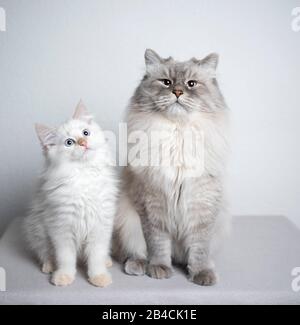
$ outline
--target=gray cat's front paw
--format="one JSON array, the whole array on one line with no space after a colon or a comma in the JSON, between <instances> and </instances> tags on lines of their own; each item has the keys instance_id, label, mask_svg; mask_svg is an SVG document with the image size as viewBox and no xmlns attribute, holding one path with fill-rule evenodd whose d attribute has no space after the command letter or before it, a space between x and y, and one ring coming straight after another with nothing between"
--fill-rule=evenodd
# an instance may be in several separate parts
<instances>
[{"instance_id":1,"label":"gray cat's front paw","mask_svg":"<svg viewBox=\"0 0 300 325\"><path fill-rule=\"evenodd\" d=\"M172 273L173 273L171 268L165 265L156 265L150 264L148 265L147 274L151 277L157 279L163 279L171 277Z\"/></svg>"},{"instance_id":2,"label":"gray cat's front paw","mask_svg":"<svg viewBox=\"0 0 300 325\"><path fill-rule=\"evenodd\" d=\"M140 276L144 275L146 271L146 267L147 261L143 259L128 259L125 263L124 268L125 272L130 275L135 275Z\"/></svg>"},{"instance_id":3,"label":"gray cat's front paw","mask_svg":"<svg viewBox=\"0 0 300 325\"><path fill-rule=\"evenodd\" d=\"M212 269L206 269L201 271L200 272L193 276L191 280L195 283L202 286L211 286L217 283L217 277L215 273Z\"/></svg>"}]
</instances>

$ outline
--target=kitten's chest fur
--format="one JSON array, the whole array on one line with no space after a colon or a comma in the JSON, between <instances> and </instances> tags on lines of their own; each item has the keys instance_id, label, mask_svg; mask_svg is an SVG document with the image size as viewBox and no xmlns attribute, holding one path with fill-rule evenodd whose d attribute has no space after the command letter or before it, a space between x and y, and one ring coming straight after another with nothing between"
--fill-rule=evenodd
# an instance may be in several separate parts
<instances>
[{"instance_id":1,"label":"kitten's chest fur","mask_svg":"<svg viewBox=\"0 0 300 325\"><path fill-rule=\"evenodd\" d=\"M49 177L47 181L44 185L44 191L48 191L47 200L48 204L52 209L61 211L61 215L60 218L64 218L65 223L75 224L78 226L87 227L87 224L93 224L101 218L101 207L106 199L105 190L108 184L108 181L98 168L86 167L84 168L78 168L70 172L66 172L58 177Z\"/></svg>"}]
</instances>

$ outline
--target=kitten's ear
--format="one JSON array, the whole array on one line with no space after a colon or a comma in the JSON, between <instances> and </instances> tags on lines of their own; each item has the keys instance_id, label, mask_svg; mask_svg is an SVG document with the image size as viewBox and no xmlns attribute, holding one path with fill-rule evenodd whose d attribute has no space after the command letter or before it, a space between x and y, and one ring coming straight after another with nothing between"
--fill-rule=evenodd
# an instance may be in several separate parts
<instances>
[{"instance_id":1,"label":"kitten's ear","mask_svg":"<svg viewBox=\"0 0 300 325\"><path fill-rule=\"evenodd\" d=\"M144 57L145 57L145 60L146 66L151 65L157 65L163 62L163 60L156 52L151 49L146 49Z\"/></svg>"},{"instance_id":2,"label":"kitten's ear","mask_svg":"<svg viewBox=\"0 0 300 325\"><path fill-rule=\"evenodd\" d=\"M56 131L55 128L51 128L41 124L35 124L35 129L38 137L43 148L46 148L55 144L56 135Z\"/></svg>"},{"instance_id":3,"label":"kitten's ear","mask_svg":"<svg viewBox=\"0 0 300 325\"><path fill-rule=\"evenodd\" d=\"M201 66L202 66L209 69L216 70L218 63L219 59L219 55L216 53L212 53L210 54L200 61Z\"/></svg>"},{"instance_id":4,"label":"kitten's ear","mask_svg":"<svg viewBox=\"0 0 300 325\"><path fill-rule=\"evenodd\" d=\"M87 123L91 123L92 119L92 117L85 106L82 100L81 99L77 106L74 113L72 118L75 119L81 120L87 122Z\"/></svg>"}]
</instances>

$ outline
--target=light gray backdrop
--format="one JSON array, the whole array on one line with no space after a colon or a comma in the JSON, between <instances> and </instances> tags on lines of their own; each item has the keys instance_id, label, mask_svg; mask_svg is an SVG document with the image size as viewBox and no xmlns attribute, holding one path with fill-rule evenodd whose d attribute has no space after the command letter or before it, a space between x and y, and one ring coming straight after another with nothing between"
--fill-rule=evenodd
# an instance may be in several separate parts
<instances>
[{"instance_id":1,"label":"light gray backdrop","mask_svg":"<svg viewBox=\"0 0 300 325\"><path fill-rule=\"evenodd\" d=\"M0 0L0 6L6 10L7 27L5 32L0 32L0 160L0 234L12 218L24 215L25 208L32 195L34 181L42 162L41 152L32 124L37 121L55 125L69 117L78 101L82 97L104 128L116 131L129 98L142 75L144 67L143 56L145 48L153 48L165 57L171 55L179 59L187 59L193 56L200 58L212 51L220 52L219 76L220 84L232 111L233 143L229 185L233 213L240 215L285 215L299 225L299 187L300 183L299 168L300 109L299 104L300 88L300 33L292 30L292 9L300 5L300 1L286 0L151 0Z\"/></svg>"}]
</instances>

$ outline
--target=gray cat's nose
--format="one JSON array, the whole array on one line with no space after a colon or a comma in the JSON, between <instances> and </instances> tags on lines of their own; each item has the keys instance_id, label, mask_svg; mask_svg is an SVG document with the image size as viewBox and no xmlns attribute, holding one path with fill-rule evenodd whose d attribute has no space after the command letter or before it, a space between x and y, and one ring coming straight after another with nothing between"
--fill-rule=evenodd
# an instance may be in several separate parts
<instances>
[{"instance_id":1,"label":"gray cat's nose","mask_svg":"<svg viewBox=\"0 0 300 325\"><path fill-rule=\"evenodd\" d=\"M180 95L181 96L183 93L184 92L180 89L175 89L171 92L176 95L176 96L178 99Z\"/></svg>"}]
</instances>

